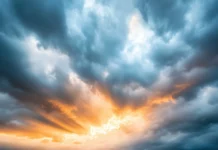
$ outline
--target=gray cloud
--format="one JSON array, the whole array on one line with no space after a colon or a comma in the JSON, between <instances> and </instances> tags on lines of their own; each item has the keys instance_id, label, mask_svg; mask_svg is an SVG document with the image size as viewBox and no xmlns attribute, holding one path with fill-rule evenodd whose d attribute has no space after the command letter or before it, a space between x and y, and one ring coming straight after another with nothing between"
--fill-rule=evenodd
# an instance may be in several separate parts
<instances>
[{"instance_id":1,"label":"gray cloud","mask_svg":"<svg viewBox=\"0 0 218 150\"><path fill-rule=\"evenodd\" d=\"M196 149L217 149L217 138L216 133L218 129L216 116L217 112L215 108L217 97L216 93L207 93L207 86L217 87L218 65L218 35L218 12L216 8L217 0L197 1L176 0L172 1L141 0L133 1L106 1L102 0L87 4L87 1L62 1L40 0L36 1L20 0L15 1L4 0L0 1L0 43L1 47L0 54L0 90L3 94L0 108L2 115L0 115L1 124L5 124L17 117L27 113L22 109L43 109L48 113L55 111L60 114L60 108L50 106L49 99L54 99L74 106L78 99L85 99L83 88L80 83L71 85L68 73L74 72L82 82L92 85L99 84L108 90L115 103L121 108L127 105L140 107L148 99L158 93L158 96L164 96L173 93L177 90L178 85L189 84L187 88L173 95L178 100L178 104L167 109L159 108L166 114L165 119L159 128L155 129L155 136L150 140L141 142L137 145L132 146L134 150L146 148L150 150L179 149L183 150ZM50 122L38 114L32 112L31 116L46 123ZM166 137L179 137L172 141L162 140ZM131 36L131 30L130 23L132 23L133 29L139 31ZM205 100L209 103L197 108L199 103ZM59 116L58 119L66 122L70 120ZM208 96L200 96L200 91L204 93ZM77 126L74 119L71 124ZM8 113L11 108L15 112ZM168 111L176 112L171 115ZM92 112L86 111L85 115ZM137 26L138 22L142 27ZM8 95L7 99L4 94Z\"/></svg>"},{"instance_id":2,"label":"gray cloud","mask_svg":"<svg viewBox=\"0 0 218 150\"><path fill-rule=\"evenodd\" d=\"M185 15L190 5L189 5L191 1L183 0L170 1L170 0L165 1L161 1L153 0L155 1L149 0L144 0L146 1L140 0L138 0L137 3L138 6L141 13L142 13L143 17L147 23L151 25L157 33L157 34L162 35L168 32L172 32L172 34L185 27Z\"/></svg>"},{"instance_id":3,"label":"gray cloud","mask_svg":"<svg viewBox=\"0 0 218 150\"><path fill-rule=\"evenodd\" d=\"M159 125L152 129L154 134L148 140L142 141L129 148L129 149L140 150L148 149L151 150L156 150L163 149L161 150L175 149L186 150L193 149L191 150L204 149L209 149L213 150L217 149L217 129L218 121L216 116L217 112L216 107L217 107L217 103L210 104L212 103L210 102L215 100L217 96L217 86L210 86L205 87L200 90L195 98L188 102L187 102L181 97L177 100L177 104L173 105L166 105L158 110L158 117L161 117L157 123L155 123Z\"/></svg>"}]
</instances>

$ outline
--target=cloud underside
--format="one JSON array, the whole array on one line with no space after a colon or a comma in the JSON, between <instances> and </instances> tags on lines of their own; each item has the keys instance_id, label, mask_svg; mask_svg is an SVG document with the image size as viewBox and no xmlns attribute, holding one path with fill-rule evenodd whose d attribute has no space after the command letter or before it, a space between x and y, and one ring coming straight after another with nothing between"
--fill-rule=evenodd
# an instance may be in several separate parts
<instances>
[{"instance_id":1,"label":"cloud underside","mask_svg":"<svg viewBox=\"0 0 218 150\"><path fill-rule=\"evenodd\" d=\"M0 54L0 149L28 148L35 149L60 149L60 147L70 149L86 149L145 150L169 150L173 149L184 150L218 150L218 121L217 117L218 97L218 9L217 11L218 1L214 0L203 1L185 0L166 1L150 0L130 0L120 1L112 0L108 1L102 0L70 0L66 1L54 0L39 0L35 1L23 0L12 1L8 0L1 0L0 5L0 43L1 47ZM92 136L99 133L103 140L94 138L90 140L87 135ZM72 145L66 142L70 135L75 136ZM118 135L122 137L118 140L113 139ZM14 141L14 145L10 145L10 141ZM112 135L107 137L106 132Z\"/></svg>"}]
</instances>

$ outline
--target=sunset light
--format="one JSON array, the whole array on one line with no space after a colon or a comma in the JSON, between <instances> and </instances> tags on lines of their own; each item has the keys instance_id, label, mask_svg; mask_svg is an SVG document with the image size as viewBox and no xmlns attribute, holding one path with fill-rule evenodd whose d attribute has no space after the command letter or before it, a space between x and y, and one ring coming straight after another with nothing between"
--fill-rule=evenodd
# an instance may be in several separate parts
<instances>
[{"instance_id":1,"label":"sunset light","mask_svg":"<svg viewBox=\"0 0 218 150\"><path fill-rule=\"evenodd\" d=\"M0 150L218 150L218 31L218 0L0 0Z\"/></svg>"}]
</instances>

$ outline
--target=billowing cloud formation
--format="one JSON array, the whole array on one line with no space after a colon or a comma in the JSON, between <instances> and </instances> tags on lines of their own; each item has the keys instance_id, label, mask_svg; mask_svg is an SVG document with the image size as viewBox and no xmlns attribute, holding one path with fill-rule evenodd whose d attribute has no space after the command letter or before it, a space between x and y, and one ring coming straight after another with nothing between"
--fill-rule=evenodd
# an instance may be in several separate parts
<instances>
[{"instance_id":1,"label":"billowing cloud formation","mask_svg":"<svg viewBox=\"0 0 218 150\"><path fill-rule=\"evenodd\" d=\"M1 0L0 5L0 105L0 149L44 149L99 149L160 150L179 149L184 150L217 149L218 121L216 116L217 112L218 74L218 13L217 8L218 4L217 0L183 0L167 1L149 0L127 0L123 1L109 0L68 0L64 1L58 0L39 0L35 1L23 0ZM10 145L10 141L14 141L14 145ZM115 140L119 134L120 139Z\"/></svg>"}]
</instances>

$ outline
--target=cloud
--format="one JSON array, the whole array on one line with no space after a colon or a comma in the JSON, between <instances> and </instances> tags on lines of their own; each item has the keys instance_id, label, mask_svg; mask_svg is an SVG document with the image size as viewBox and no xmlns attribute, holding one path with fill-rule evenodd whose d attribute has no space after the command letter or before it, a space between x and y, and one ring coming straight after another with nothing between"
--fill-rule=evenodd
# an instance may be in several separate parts
<instances>
[{"instance_id":1,"label":"cloud","mask_svg":"<svg viewBox=\"0 0 218 150\"><path fill-rule=\"evenodd\" d=\"M177 100L177 104L173 105L166 105L157 111L157 117L159 117L158 122L156 122L157 126L153 128L153 135L148 140L142 141L136 144L128 149L138 149L136 150L147 149L155 150L164 149L162 150L169 149L179 149L183 150L188 149L206 149L204 148L212 149L216 149L217 147L216 141L217 137L216 133L217 129L216 108L216 103L212 105L211 101L215 100L217 96L217 86L206 86L200 90L195 98L188 102L187 102L181 97Z\"/></svg>"},{"instance_id":2,"label":"cloud","mask_svg":"<svg viewBox=\"0 0 218 150\"><path fill-rule=\"evenodd\" d=\"M149 0L143 1L144 0L139 0L135 2L137 2L137 5L139 9L142 14L145 21L152 26L152 27L157 34L162 35L168 32L172 33L176 32L181 29L185 26L185 15L190 5L189 5L191 1L184 1L180 0L174 1L173 2L168 0L163 2L160 2L156 0L154 1Z\"/></svg>"},{"instance_id":3,"label":"cloud","mask_svg":"<svg viewBox=\"0 0 218 150\"><path fill-rule=\"evenodd\" d=\"M43 140L47 138L50 142L66 140L66 134L76 134L76 138L81 140L74 142L83 143L87 137L83 134L89 134L90 127L100 126L115 116L118 120L139 113L141 118L152 117L148 122L154 125L147 129L153 133L145 139L147 128L142 131L132 143L125 142L115 145L125 149L186 149L217 149L216 140L217 125L216 112L217 85L218 45L218 20L217 1L213 0L205 1L191 1L181 0L169 1L143 0L111 1L99 0L62 1L40 0L36 1L20 0L16 1L2 0L0 4L0 43L1 47L0 54L0 112L0 131L9 134ZM128 135L135 133L135 128L119 127L125 131L125 139L131 140ZM176 104L165 104L173 101ZM39 131L39 127L45 129ZM141 122L147 121L143 118Z\"/></svg>"}]
</instances>

